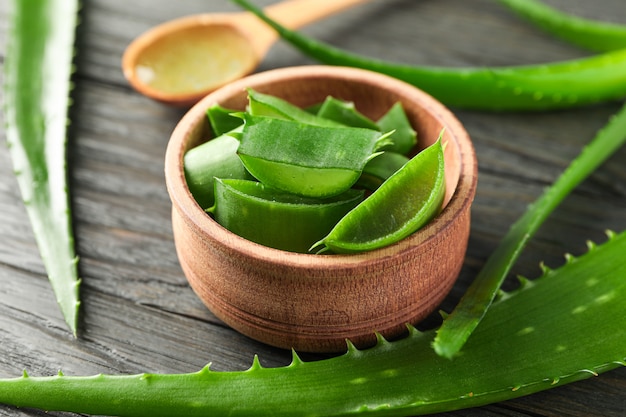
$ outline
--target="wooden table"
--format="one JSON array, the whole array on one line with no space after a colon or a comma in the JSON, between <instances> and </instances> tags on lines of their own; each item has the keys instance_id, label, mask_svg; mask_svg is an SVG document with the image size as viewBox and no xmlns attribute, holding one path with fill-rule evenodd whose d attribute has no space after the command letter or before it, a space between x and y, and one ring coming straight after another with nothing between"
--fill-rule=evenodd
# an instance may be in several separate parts
<instances>
[{"instance_id":1,"label":"wooden table","mask_svg":"<svg viewBox=\"0 0 626 417\"><path fill-rule=\"evenodd\" d=\"M240 370L248 368L256 352L266 367L288 364L291 354L248 339L224 325L205 308L189 287L175 255L170 220L170 202L164 186L163 159L169 135L184 111L152 102L131 90L120 72L120 59L125 46L145 29L174 17L198 12L238 10L226 0L133 1L117 0L85 0L77 40L78 51L69 153L70 183L83 297L79 337L75 340L66 328L46 277L18 191L2 131L0 163L0 377L18 376L26 368L31 375L53 375L61 368L66 375L151 372L190 372L212 362L215 370ZM409 63L457 66L508 65L544 62L584 56L586 52L549 37L490 0L379 0L306 28L305 33L347 49L385 59ZM620 102L581 109L540 113L494 113L454 110L474 139L480 167L479 186L473 209L472 231L465 265L456 286L441 308L450 310L508 228L618 109ZM514 269L514 273L536 278L541 260L552 266L561 265L565 252L584 253L587 239L604 241L604 229L626 229L626 149L621 149L557 209L532 241ZM591 379L503 403L451 413L456 416L626 416L626 369L622 368ZM582 16L626 23L626 7L623 0L545 0ZM259 70L313 63L282 42L273 48ZM43 412L0 406L0 416L38 416ZM1 41L6 40L7 1L0 3Z\"/></svg>"}]
</instances>

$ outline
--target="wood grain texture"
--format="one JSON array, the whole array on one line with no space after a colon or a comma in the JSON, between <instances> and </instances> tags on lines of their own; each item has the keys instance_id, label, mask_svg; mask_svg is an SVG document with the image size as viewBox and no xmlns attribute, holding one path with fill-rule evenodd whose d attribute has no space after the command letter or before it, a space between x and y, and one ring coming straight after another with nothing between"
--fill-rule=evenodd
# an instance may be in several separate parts
<instances>
[{"instance_id":1,"label":"wood grain texture","mask_svg":"<svg viewBox=\"0 0 626 417\"><path fill-rule=\"evenodd\" d=\"M119 66L124 47L141 32L168 19L197 12L238 10L226 0L137 1L93 0L84 3L78 37L77 75L70 138L70 176L83 300L79 339L74 340L65 327L42 266L16 184L2 132L0 151L0 377L13 377L27 369L32 375L51 375L61 369L69 375L109 372L191 372L211 361L216 370L246 370L256 352L265 366L288 364L291 352L266 347L233 331L211 314L189 288L174 253L170 216L171 207L164 184L163 161L167 139L183 111L162 106L136 94L126 85ZM526 64L584 56L587 52L550 38L490 0L413 0L377 0L306 28L305 33L344 48L380 58L410 63L458 66ZM618 109L621 103L609 103L589 108L536 114L496 114L454 110L473 138L479 160L479 184L472 214L472 228L466 261L456 286L441 307L450 310L509 226L542 191ZM558 267L565 252L583 253L586 239L603 241L605 229L626 229L626 149L621 149L559 207L532 241L512 272L533 278L539 274L539 261ZM595 378L504 403L446 414L450 416L625 416L626 369L621 368ZM582 16L626 23L624 0L544 0ZM259 70L312 63L282 42L273 47ZM43 412L0 406L0 416L66 416L72 414ZM0 2L0 63L4 60L7 2ZM513 278L505 285L515 287Z\"/></svg>"}]
</instances>

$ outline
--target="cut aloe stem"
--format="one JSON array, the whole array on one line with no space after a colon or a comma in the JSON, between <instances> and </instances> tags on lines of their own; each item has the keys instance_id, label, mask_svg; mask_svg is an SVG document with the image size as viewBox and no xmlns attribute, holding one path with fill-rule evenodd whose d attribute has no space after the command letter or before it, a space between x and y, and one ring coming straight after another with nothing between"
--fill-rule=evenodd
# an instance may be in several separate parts
<instances>
[{"instance_id":1,"label":"cut aloe stem","mask_svg":"<svg viewBox=\"0 0 626 417\"><path fill-rule=\"evenodd\" d=\"M260 93L252 89L248 89L249 109L249 114L256 116L263 116L277 118L282 120L295 121L306 124L331 127L337 127L344 126L344 124L328 119L320 117L300 108L281 98L272 95Z\"/></svg>"},{"instance_id":2,"label":"cut aloe stem","mask_svg":"<svg viewBox=\"0 0 626 417\"><path fill-rule=\"evenodd\" d=\"M327 234L341 218L363 200L364 191L350 189L334 198L320 199L303 197L273 189L255 181L231 179L215 179L215 205L209 210L217 222L232 232L249 240L273 248L295 252L306 253L311 245Z\"/></svg>"},{"instance_id":3,"label":"cut aloe stem","mask_svg":"<svg viewBox=\"0 0 626 417\"><path fill-rule=\"evenodd\" d=\"M405 155L388 151L386 151L369 161L364 168L361 175L355 185L362 187L371 191L375 191L380 185L404 166L404 165L411 160Z\"/></svg>"},{"instance_id":4,"label":"cut aloe stem","mask_svg":"<svg viewBox=\"0 0 626 417\"><path fill-rule=\"evenodd\" d=\"M338 122L351 127L357 127L375 130L381 130L377 124L357 110L354 103L341 100L331 96L328 96L321 105L317 113L317 116ZM392 128L388 130L394 130Z\"/></svg>"},{"instance_id":5,"label":"cut aloe stem","mask_svg":"<svg viewBox=\"0 0 626 417\"><path fill-rule=\"evenodd\" d=\"M186 181L190 191L199 205L205 210L214 204L214 183L216 178L253 179L246 170L237 154L239 142L232 134L242 130L241 126L226 134L221 135L189 150L184 156L184 169Z\"/></svg>"},{"instance_id":6,"label":"cut aloe stem","mask_svg":"<svg viewBox=\"0 0 626 417\"><path fill-rule=\"evenodd\" d=\"M209 120L214 137L218 137L236 129L244 123L240 118L233 115L233 114L239 112L235 110L226 108L218 104L214 104L208 108L206 112L208 120Z\"/></svg>"},{"instance_id":7,"label":"cut aloe stem","mask_svg":"<svg viewBox=\"0 0 626 417\"><path fill-rule=\"evenodd\" d=\"M394 133L391 135L392 145L382 149L386 151L391 151L402 154L407 154L413 150L417 143L417 134L411 124L401 103L397 102L377 122L379 129L384 132L394 130Z\"/></svg>"},{"instance_id":8,"label":"cut aloe stem","mask_svg":"<svg viewBox=\"0 0 626 417\"><path fill-rule=\"evenodd\" d=\"M313 247L323 246L322 251L328 249L338 253L353 253L376 249L398 242L424 226L440 212L445 194L445 172L443 148L440 137L436 142L419 153L382 183L370 196L340 220L330 233Z\"/></svg>"},{"instance_id":9,"label":"cut aloe stem","mask_svg":"<svg viewBox=\"0 0 626 417\"><path fill-rule=\"evenodd\" d=\"M340 194L352 186L358 179L366 163L376 155L377 148L387 143L389 134L362 128L320 126L262 116L254 116L246 113L241 116L245 119L243 132L237 136L241 141L237 152L247 170L261 182L273 188L303 196L324 198Z\"/></svg>"}]
</instances>

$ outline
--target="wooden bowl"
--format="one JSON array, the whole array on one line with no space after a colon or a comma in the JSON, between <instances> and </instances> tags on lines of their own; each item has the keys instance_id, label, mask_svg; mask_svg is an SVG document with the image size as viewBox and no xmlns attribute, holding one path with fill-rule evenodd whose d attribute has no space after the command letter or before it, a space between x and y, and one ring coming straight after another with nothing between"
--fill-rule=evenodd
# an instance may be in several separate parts
<instances>
[{"instance_id":1,"label":"wooden bowl","mask_svg":"<svg viewBox=\"0 0 626 417\"><path fill-rule=\"evenodd\" d=\"M473 146L466 131L452 113L436 100L413 86L381 74L352 68L320 66L305 66L273 70L253 75L228 85L205 97L184 116L173 132L166 152L165 171L167 188L173 204L172 219L176 250L183 270L192 288L214 314L233 328L254 339L279 347L314 352L344 352L347 338L358 347L368 347L376 342L375 331L391 339L407 332L406 323L416 324L433 311L451 289L463 263L470 229L470 207L475 194L477 178L477 164ZM420 148L433 144L444 126L446 184L447 190L442 213L425 227L397 244L361 254L341 255L298 254L270 248L248 241L226 230L205 213L195 201L186 185L183 167L183 156L186 151L210 138L210 127L204 111L215 102L229 108L244 109L247 102L246 87L284 98L299 106L307 106L324 100L327 95L354 102L361 112L376 119L398 101L402 103L418 135Z\"/></svg>"}]
</instances>

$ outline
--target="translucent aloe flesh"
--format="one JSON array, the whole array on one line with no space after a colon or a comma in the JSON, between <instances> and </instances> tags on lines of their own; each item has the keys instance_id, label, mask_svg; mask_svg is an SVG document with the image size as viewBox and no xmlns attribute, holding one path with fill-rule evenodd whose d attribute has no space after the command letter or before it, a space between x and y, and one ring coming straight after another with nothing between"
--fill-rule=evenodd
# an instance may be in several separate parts
<instances>
[{"instance_id":1,"label":"translucent aloe flesh","mask_svg":"<svg viewBox=\"0 0 626 417\"><path fill-rule=\"evenodd\" d=\"M7 139L18 183L49 278L65 319L72 332L76 334L79 305L79 283L69 203L65 154L66 150L67 118L75 32L78 4L77 0L13 0L8 50L5 62L5 82L4 89Z\"/></svg>"},{"instance_id":2,"label":"translucent aloe flesh","mask_svg":"<svg viewBox=\"0 0 626 417\"><path fill-rule=\"evenodd\" d=\"M421 333L413 329L405 339L390 343L380 338L378 345L368 350L358 350L352 347L343 356L315 362L303 362L295 355L290 366L279 368L262 368L256 359L249 370L241 372L214 372L207 367L196 373L162 375L156 374L74 377L69 376L33 377L26 375L13 379L0 380L0 402L26 407L123 416L201 416L218 415L241 416L347 416L361 413L376 416L405 416L432 413L482 405L518 397L590 377L626 364L626 334L623 327L623 301L626 296L626 263L621 261L626 249L626 233L621 233L599 246L591 245L588 253L577 258L569 256L565 265L554 271L544 267L544 275L536 281L522 281L521 289L505 295L493 304L465 348L462 356L452 361L436 355L431 346L434 332Z\"/></svg>"}]
</instances>

